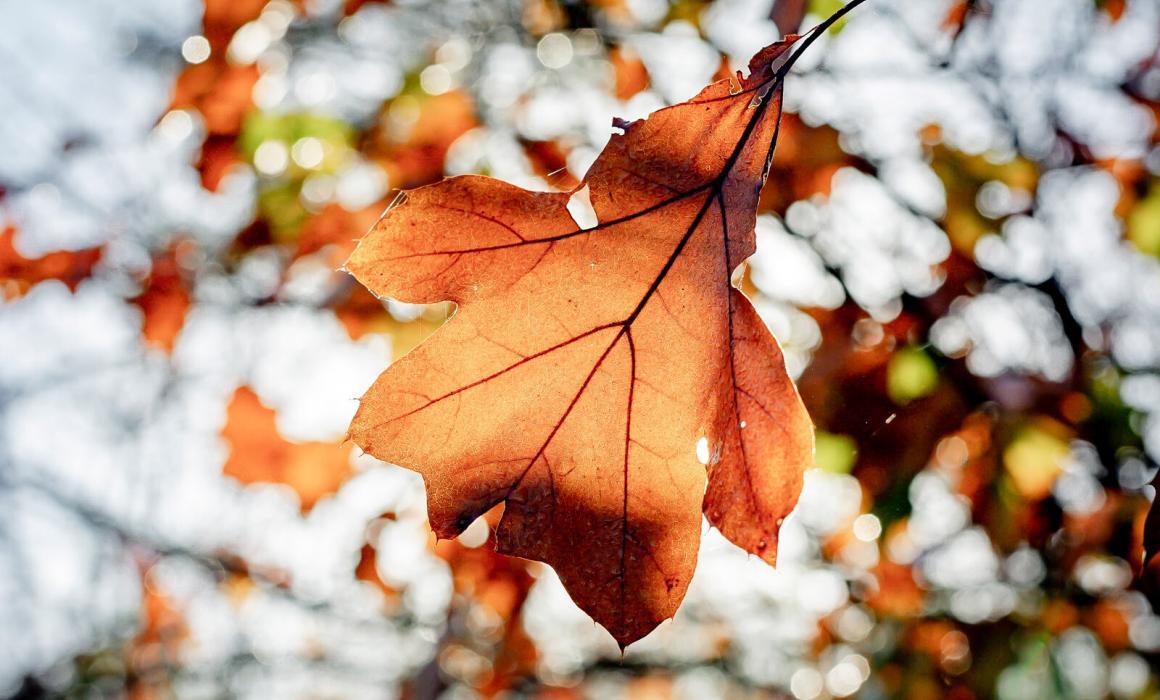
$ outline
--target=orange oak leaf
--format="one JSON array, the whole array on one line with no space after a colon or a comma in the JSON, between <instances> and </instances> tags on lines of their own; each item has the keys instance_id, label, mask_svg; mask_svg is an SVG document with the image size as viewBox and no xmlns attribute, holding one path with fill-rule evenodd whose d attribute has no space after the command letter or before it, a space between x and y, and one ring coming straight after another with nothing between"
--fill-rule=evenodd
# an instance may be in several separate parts
<instances>
[{"instance_id":1,"label":"orange oak leaf","mask_svg":"<svg viewBox=\"0 0 1160 700\"><path fill-rule=\"evenodd\" d=\"M334 493L351 476L350 447L321 442L289 442L277 431L275 411L262 404L256 393L248 387L238 387L227 408L227 422L220 433L230 446L230 454L223 468L223 474L244 484L261 483L277 483L289 485L299 495L302 511L308 511L320 498Z\"/></svg>"},{"instance_id":2,"label":"orange oak leaf","mask_svg":"<svg viewBox=\"0 0 1160 700\"><path fill-rule=\"evenodd\" d=\"M778 135L782 84L796 36L761 50L749 63L749 76L713 83L691 100L620 127L573 193L533 193L490 178L464 175L412 191L363 238L346 268L375 294L418 303L452 300L459 306L451 320L423 344L391 366L365 394L350 428L351 438L369 454L420 472L426 482L430 522L439 537L452 538L498 502L506 507L496 535L498 551L551 564L576 603L607 629L623 648L674 614L694 574L703 512L733 542L773 564L779 527L798 499L804 469L812 465L813 427L786 369L780 348L746 297L731 284L734 270L755 251L755 211ZM598 224L582 227L569 213L570 200L586 194Z\"/></svg>"}]
</instances>

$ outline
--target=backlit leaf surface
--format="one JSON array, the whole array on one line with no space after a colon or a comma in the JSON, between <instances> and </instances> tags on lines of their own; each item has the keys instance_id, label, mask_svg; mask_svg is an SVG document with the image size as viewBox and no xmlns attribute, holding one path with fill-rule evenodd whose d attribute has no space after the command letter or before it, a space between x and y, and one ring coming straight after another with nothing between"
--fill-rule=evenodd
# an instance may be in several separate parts
<instances>
[{"instance_id":1,"label":"backlit leaf surface","mask_svg":"<svg viewBox=\"0 0 1160 700\"><path fill-rule=\"evenodd\" d=\"M781 108L781 73L792 40L767 47L752 59L748 78L713 83L693 99L619 128L575 193L536 193L481 176L456 177L411 192L382 218L349 259L346 268L376 295L419 303L454 300L458 311L434 336L390 367L364 396L351 428L352 440L373 456L416 470L427 482L430 523L441 538L454 537L496 504L506 504L496 537L500 552L546 562L555 568L575 602L612 633L622 646L637 640L675 612L694 573L703 511L733 542L773 563L779 525L800 494L803 470L812 463L813 428L788 375L778 345L730 277L753 251L756 208L776 140ZM584 229L568 214L569 197L587 194L598 223Z\"/></svg>"}]
</instances>

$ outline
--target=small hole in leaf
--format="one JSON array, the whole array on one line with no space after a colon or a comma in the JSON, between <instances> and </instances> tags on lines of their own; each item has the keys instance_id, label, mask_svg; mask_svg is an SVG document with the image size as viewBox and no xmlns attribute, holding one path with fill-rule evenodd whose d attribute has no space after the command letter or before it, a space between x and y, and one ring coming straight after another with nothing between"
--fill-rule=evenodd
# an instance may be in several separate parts
<instances>
[{"instance_id":1,"label":"small hole in leaf","mask_svg":"<svg viewBox=\"0 0 1160 700\"><path fill-rule=\"evenodd\" d=\"M487 540L490 529L488 523L482 516L474 520L457 538L462 545L468 548L475 548L483 545Z\"/></svg>"},{"instance_id":2,"label":"small hole in leaf","mask_svg":"<svg viewBox=\"0 0 1160 700\"><path fill-rule=\"evenodd\" d=\"M599 222L594 208L590 199L588 186L585 186L571 195L567 205L567 209L577 226L583 230L595 227Z\"/></svg>"},{"instance_id":3,"label":"small hole in leaf","mask_svg":"<svg viewBox=\"0 0 1160 700\"><path fill-rule=\"evenodd\" d=\"M704 465L708 465L710 458L709 444L707 438L703 436L697 440L695 447L696 455L699 462Z\"/></svg>"}]
</instances>

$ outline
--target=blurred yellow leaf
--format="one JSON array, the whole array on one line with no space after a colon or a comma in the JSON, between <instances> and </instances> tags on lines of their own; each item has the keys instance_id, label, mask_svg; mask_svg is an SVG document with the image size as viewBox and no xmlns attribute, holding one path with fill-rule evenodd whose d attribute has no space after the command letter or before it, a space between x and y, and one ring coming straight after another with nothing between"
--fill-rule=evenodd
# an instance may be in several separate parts
<instances>
[{"instance_id":1,"label":"blurred yellow leaf","mask_svg":"<svg viewBox=\"0 0 1160 700\"><path fill-rule=\"evenodd\" d=\"M1053 429L1053 424L1045 420L1025 427L1018 432L1015 438L1003 452L1003 462L1014 486L1021 495L1030 500L1039 500L1049 495L1054 482L1062 471L1062 463L1070 451L1066 440L1056 434L1062 431Z\"/></svg>"},{"instance_id":2,"label":"blurred yellow leaf","mask_svg":"<svg viewBox=\"0 0 1160 700\"><path fill-rule=\"evenodd\" d=\"M1138 203L1132 210L1128 216L1127 223L1127 238L1141 252L1155 256L1160 254L1160 184L1153 184L1147 197Z\"/></svg>"}]
</instances>

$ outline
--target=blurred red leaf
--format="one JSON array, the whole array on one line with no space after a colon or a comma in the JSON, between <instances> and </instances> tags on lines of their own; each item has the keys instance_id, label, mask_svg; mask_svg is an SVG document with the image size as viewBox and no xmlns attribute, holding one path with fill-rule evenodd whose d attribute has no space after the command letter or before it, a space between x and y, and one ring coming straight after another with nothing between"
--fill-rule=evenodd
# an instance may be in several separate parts
<instances>
[{"instance_id":1,"label":"blurred red leaf","mask_svg":"<svg viewBox=\"0 0 1160 700\"><path fill-rule=\"evenodd\" d=\"M946 13L942 22L941 27L946 30L959 30L966 18L971 4L968 0L957 0Z\"/></svg>"},{"instance_id":2,"label":"blurred red leaf","mask_svg":"<svg viewBox=\"0 0 1160 700\"><path fill-rule=\"evenodd\" d=\"M561 144L551 141L523 141L524 151L531 163L534 172L545 180L556 189L565 190L571 190L579 184L579 180L567 170L567 151Z\"/></svg>"},{"instance_id":3,"label":"blurred red leaf","mask_svg":"<svg viewBox=\"0 0 1160 700\"><path fill-rule=\"evenodd\" d=\"M1126 0L1104 0L1101 4L1103 10L1113 22L1118 22L1123 16L1126 10L1127 5Z\"/></svg>"},{"instance_id":4,"label":"blurred red leaf","mask_svg":"<svg viewBox=\"0 0 1160 700\"><path fill-rule=\"evenodd\" d=\"M203 144L200 157L197 163L197 167L201 175L202 186L207 189L216 192L221 182L230 169L241 160L236 147L236 139L232 136L210 135Z\"/></svg>"},{"instance_id":5,"label":"blurred red leaf","mask_svg":"<svg viewBox=\"0 0 1160 700\"><path fill-rule=\"evenodd\" d=\"M877 588L867 599L867 604L879 614L901 618L907 618L917 616L922 612L924 604L924 593L915 581L910 567L883 559L873 572L877 582ZM899 526L905 528L905 520Z\"/></svg>"},{"instance_id":6,"label":"blurred red leaf","mask_svg":"<svg viewBox=\"0 0 1160 700\"><path fill-rule=\"evenodd\" d=\"M783 34L798 32L807 10L807 0L774 0L770 12L770 18L775 24L779 32Z\"/></svg>"},{"instance_id":7,"label":"blurred red leaf","mask_svg":"<svg viewBox=\"0 0 1160 700\"><path fill-rule=\"evenodd\" d=\"M142 310L144 319L142 332L147 344L170 353L182 328L191 303L191 294L177 262L176 246L155 258L141 294L130 301Z\"/></svg>"},{"instance_id":8,"label":"blurred red leaf","mask_svg":"<svg viewBox=\"0 0 1160 700\"><path fill-rule=\"evenodd\" d=\"M257 18L269 0L206 0L203 18L204 32L211 45L214 53L224 53L233 35L243 24Z\"/></svg>"},{"instance_id":9,"label":"blurred red leaf","mask_svg":"<svg viewBox=\"0 0 1160 700\"><path fill-rule=\"evenodd\" d=\"M537 656L535 646L522 627L522 611L534 579L528 570L529 563L519 558L504 556L496 552L495 527L501 518L498 507L485 516L489 529L487 540L478 547L470 547L457 540L439 540L435 547L436 553L447 561L451 569L456 592L492 611L503 626L491 672L476 687L487 698L507 689L518 679L534 675L534 666Z\"/></svg>"},{"instance_id":10,"label":"blurred red leaf","mask_svg":"<svg viewBox=\"0 0 1160 700\"><path fill-rule=\"evenodd\" d=\"M1138 566L1137 583L1155 607L1160 607L1160 504L1160 497L1154 497L1141 524L1137 526L1136 545L1133 550L1141 552L1139 559L1133 562L1134 566ZM1160 486L1160 478L1153 480L1153 486Z\"/></svg>"},{"instance_id":11,"label":"blurred red leaf","mask_svg":"<svg viewBox=\"0 0 1160 700\"><path fill-rule=\"evenodd\" d=\"M304 224L298 238L295 258L313 253L329 245L336 246L335 268L354 250L357 239L380 217L383 207L377 204L357 211L350 211L337 204L331 203L322 208L317 214L309 218Z\"/></svg>"},{"instance_id":12,"label":"blurred red leaf","mask_svg":"<svg viewBox=\"0 0 1160 700\"><path fill-rule=\"evenodd\" d=\"M207 130L212 135L234 135L239 132L245 114L251 108L253 87L260 76L258 67L254 65L231 65L221 57L215 57L203 63L189 66L178 78L174 90L172 109L197 109L204 117Z\"/></svg>"},{"instance_id":13,"label":"blurred red leaf","mask_svg":"<svg viewBox=\"0 0 1160 700\"><path fill-rule=\"evenodd\" d=\"M435 181L443 175L445 159L449 148L461 136L478 125L473 102L467 94L460 90L453 90L437 96L405 94L392 101L369 138L368 155L381 162L393 186L412 187Z\"/></svg>"}]
</instances>

